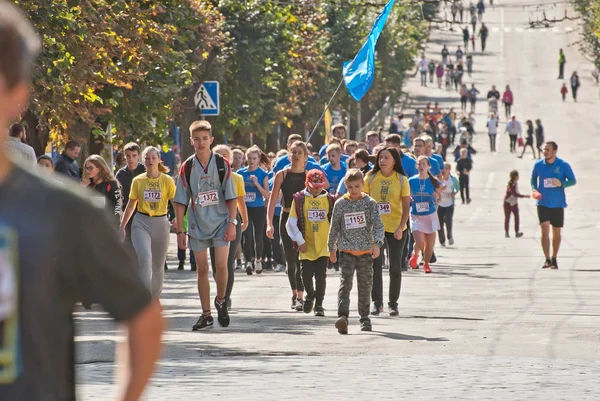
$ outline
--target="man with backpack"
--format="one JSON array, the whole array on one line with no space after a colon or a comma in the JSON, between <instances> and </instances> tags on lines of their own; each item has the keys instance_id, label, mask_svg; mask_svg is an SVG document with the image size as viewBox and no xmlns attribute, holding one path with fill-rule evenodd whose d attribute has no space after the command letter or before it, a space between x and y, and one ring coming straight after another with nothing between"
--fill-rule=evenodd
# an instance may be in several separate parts
<instances>
[{"instance_id":1,"label":"man with backpack","mask_svg":"<svg viewBox=\"0 0 600 401\"><path fill-rule=\"evenodd\" d=\"M227 327L230 321L225 298L228 279L227 263L229 254L229 242L235 240L237 221L237 196L234 186L229 162L220 155L213 152L210 147L214 140L211 124L206 121L196 121L190 126L191 142L196 152L182 164L175 197L175 207L178 247L185 250L188 239L190 249L194 252L197 268L198 291L202 307L202 314L191 330L195 331L213 328L214 321L211 315L208 252L208 248L214 248L215 254L217 293L214 303L218 313L219 324L223 327ZM189 232L182 231L184 216L189 206L190 210L188 217Z\"/></svg>"}]
</instances>

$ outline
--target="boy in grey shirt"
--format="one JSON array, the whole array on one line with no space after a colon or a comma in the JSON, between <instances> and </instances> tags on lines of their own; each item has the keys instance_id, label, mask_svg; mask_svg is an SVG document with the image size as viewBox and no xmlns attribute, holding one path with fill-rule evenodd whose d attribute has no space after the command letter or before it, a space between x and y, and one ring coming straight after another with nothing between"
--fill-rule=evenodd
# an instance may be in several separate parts
<instances>
[{"instance_id":1,"label":"boy in grey shirt","mask_svg":"<svg viewBox=\"0 0 600 401\"><path fill-rule=\"evenodd\" d=\"M384 238L384 226L378 211L376 201L362 192L364 184L364 177L361 171L357 169L348 170L344 180L348 193L337 201L333 210L328 244L330 259L333 263L337 262L336 250L340 252L340 287L338 293L338 319L335 325L340 334L347 334L350 299L349 295L352 288L354 272L356 269L359 296L358 307L360 317L361 331L372 331L372 326L369 317L370 298L373 280L373 259L378 257Z\"/></svg>"}]
</instances>

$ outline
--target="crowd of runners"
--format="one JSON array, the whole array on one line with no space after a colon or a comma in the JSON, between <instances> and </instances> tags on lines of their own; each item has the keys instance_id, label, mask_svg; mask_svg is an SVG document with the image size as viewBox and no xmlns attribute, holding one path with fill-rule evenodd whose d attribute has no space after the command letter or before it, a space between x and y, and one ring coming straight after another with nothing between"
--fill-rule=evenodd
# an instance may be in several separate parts
<instances>
[{"instance_id":1,"label":"crowd of runners","mask_svg":"<svg viewBox=\"0 0 600 401\"><path fill-rule=\"evenodd\" d=\"M98 302L129 330L128 362L131 368L123 388L124 399L139 399L160 351L160 337L164 328L160 302L171 232L177 237L181 270L190 249L190 264L196 272L201 311L191 330L198 331L214 327L213 310L221 327L229 327L236 267L250 276L269 270L288 272L292 310L322 316L328 268L340 271L335 328L342 334L348 333L350 294L356 276L361 331L372 330L371 316L382 315L386 302L389 315L397 317L403 271L421 268L431 274L436 242L441 246L454 246L453 217L457 194L465 206L472 202L469 181L477 151L471 146L476 123L472 113L458 118L452 108L443 111L437 103L416 111L407 128L402 115L392 121L388 135L382 138L379 132L368 132L364 142L349 140L345 125L332 126L333 138L316 153L299 135L289 135L285 149L270 155L254 145L248 149L215 144L211 124L200 120L189 126L189 139L195 152L173 172L165 164L163 152L157 147L128 143L122 150L125 164L114 171L103 157L91 154L79 167L80 144L69 140L57 160L45 155L36 158L25 142L26 127L15 122L27 101L30 73L40 42L26 19L5 2L0 1L0 38L5 45L3 57L12 61L0 66L0 123L9 128L0 138L0 278L0 327L3 331L0 398L5 399L74 399L72 304L80 302L89 309ZM558 144L544 141L530 177L531 196L536 199L545 259L543 268L556 268L566 204L565 189L577 183L570 165L557 157ZM514 213L516 236L520 238L518 200L518 171L511 171L504 200L505 232L509 236L509 218ZM505 126L511 138L518 122L513 115ZM384 297L383 270L389 271L389 289ZM216 296L211 300L210 270L216 284ZM77 216L78 230L68 226L69 216ZM493 113L487 125L499 127ZM511 107L503 95L507 118Z\"/></svg>"}]
</instances>

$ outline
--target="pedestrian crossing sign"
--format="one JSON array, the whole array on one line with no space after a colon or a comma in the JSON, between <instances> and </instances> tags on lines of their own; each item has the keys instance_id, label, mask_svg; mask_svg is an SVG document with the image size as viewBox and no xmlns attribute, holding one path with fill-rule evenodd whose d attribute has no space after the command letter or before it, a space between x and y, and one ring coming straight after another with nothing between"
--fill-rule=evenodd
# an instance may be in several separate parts
<instances>
[{"instance_id":1,"label":"pedestrian crossing sign","mask_svg":"<svg viewBox=\"0 0 600 401\"><path fill-rule=\"evenodd\" d=\"M195 105L200 111L201 115L206 116L218 116L220 111L219 96L219 81L206 81L201 84L194 97Z\"/></svg>"}]
</instances>

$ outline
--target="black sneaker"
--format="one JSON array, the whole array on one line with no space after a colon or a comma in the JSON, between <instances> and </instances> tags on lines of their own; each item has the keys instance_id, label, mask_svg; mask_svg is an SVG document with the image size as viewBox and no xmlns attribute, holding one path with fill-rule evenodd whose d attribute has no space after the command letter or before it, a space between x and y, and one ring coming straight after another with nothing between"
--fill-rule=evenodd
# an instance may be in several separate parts
<instances>
[{"instance_id":1,"label":"black sneaker","mask_svg":"<svg viewBox=\"0 0 600 401\"><path fill-rule=\"evenodd\" d=\"M184 262L179 262L177 270L184 270Z\"/></svg>"},{"instance_id":2,"label":"black sneaker","mask_svg":"<svg viewBox=\"0 0 600 401\"><path fill-rule=\"evenodd\" d=\"M397 316L399 315L398 306L397 304L388 303L388 307L389 315L392 316Z\"/></svg>"},{"instance_id":3,"label":"black sneaker","mask_svg":"<svg viewBox=\"0 0 600 401\"><path fill-rule=\"evenodd\" d=\"M360 319L361 331L372 331L372 326L371 322L369 318L362 318Z\"/></svg>"},{"instance_id":4,"label":"black sneaker","mask_svg":"<svg viewBox=\"0 0 600 401\"><path fill-rule=\"evenodd\" d=\"M247 262L246 265L245 272L246 270L247 275L252 275L253 273L253 271L252 264Z\"/></svg>"},{"instance_id":5,"label":"black sneaker","mask_svg":"<svg viewBox=\"0 0 600 401\"><path fill-rule=\"evenodd\" d=\"M321 306L315 306L314 311L314 315L320 317L324 317L325 315L325 309Z\"/></svg>"},{"instance_id":6,"label":"black sneaker","mask_svg":"<svg viewBox=\"0 0 600 401\"><path fill-rule=\"evenodd\" d=\"M543 266L541 267L544 269L552 267L552 260L550 259L546 259Z\"/></svg>"},{"instance_id":7,"label":"black sneaker","mask_svg":"<svg viewBox=\"0 0 600 401\"><path fill-rule=\"evenodd\" d=\"M339 334L347 334L348 332L348 320L346 316L340 316L337 320L335 324L336 329L337 329Z\"/></svg>"},{"instance_id":8,"label":"black sneaker","mask_svg":"<svg viewBox=\"0 0 600 401\"><path fill-rule=\"evenodd\" d=\"M378 316L383 310L383 306L378 304L377 302L373 302L370 314L374 316Z\"/></svg>"},{"instance_id":9,"label":"black sneaker","mask_svg":"<svg viewBox=\"0 0 600 401\"><path fill-rule=\"evenodd\" d=\"M430 259L429 263L431 263L432 264L437 262L437 258L435 254L436 253L432 253L431 259Z\"/></svg>"},{"instance_id":10,"label":"black sneaker","mask_svg":"<svg viewBox=\"0 0 600 401\"><path fill-rule=\"evenodd\" d=\"M242 268L242 262L239 258L236 262L235 270L241 270Z\"/></svg>"},{"instance_id":11,"label":"black sneaker","mask_svg":"<svg viewBox=\"0 0 600 401\"><path fill-rule=\"evenodd\" d=\"M551 261L551 269L558 269L557 259L556 258L552 258Z\"/></svg>"},{"instance_id":12,"label":"black sneaker","mask_svg":"<svg viewBox=\"0 0 600 401\"><path fill-rule=\"evenodd\" d=\"M509 232L505 232L505 238L510 238Z\"/></svg>"},{"instance_id":13,"label":"black sneaker","mask_svg":"<svg viewBox=\"0 0 600 401\"><path fill-rule=\"evenodd\" d=\"M292 299L291 308L292 310L296 310L297 306L297 296L295 295L293 295Z\"/></svg>"},{"instance_id":14,"label":"black sneaker","mask_svg":"<svg viewBox=\"0 0 600 401\"><path fill-rule=\"evenodd\" d=\"M304 313L308 314L312 312L313 308L314 300L311 298L307 296L304 302L303 309ZM316 309L315 307L315 311L316 313Z\"/></svg>"},{"instance_id":15,"label":"black sneaker","mask_svg":"<svg viewBox=\"0 0 600 401\"><path fill-rule=\"evenodd\" d=\"M297 297L296 302L296 311L303 311L304 307L304 300L301 298Z\"/></svg>"},{"instance_id":16,"label":"black sneaker","mask_svg":"<svg viewBox=\"0 0 600 401\"><path fill-rule=\"evenodd\" d=\"M520 238L524 235L523 234L522 232L518 232L515 234L516 238Z\"/></svg>"},{"instance_id":17,"label":"black sneaker","mask_svg":"<svg viewBox=\"0 0 600 401\"><path fill-rule=\"evenodd\" d=\"M228 327L230 323L230 318L228 313L227 304L225 300L221 303L218 302L217 297L215 297L214 304L217 310L218 314L218 320L219 324L223 327Z\"/></svg>"},{"instance_id":18,"label":"black sneaker","mask_svg":"<svg viewBox=\"0 0 600 401\"><path fill-rule=\"evenodd\" d=\"M196 324L193 325L192 330L193 331L202 331L208 329L213 328L214 324L214 320L212 316L208 315L201 315Z\"/></svg>"}]
</instances>

